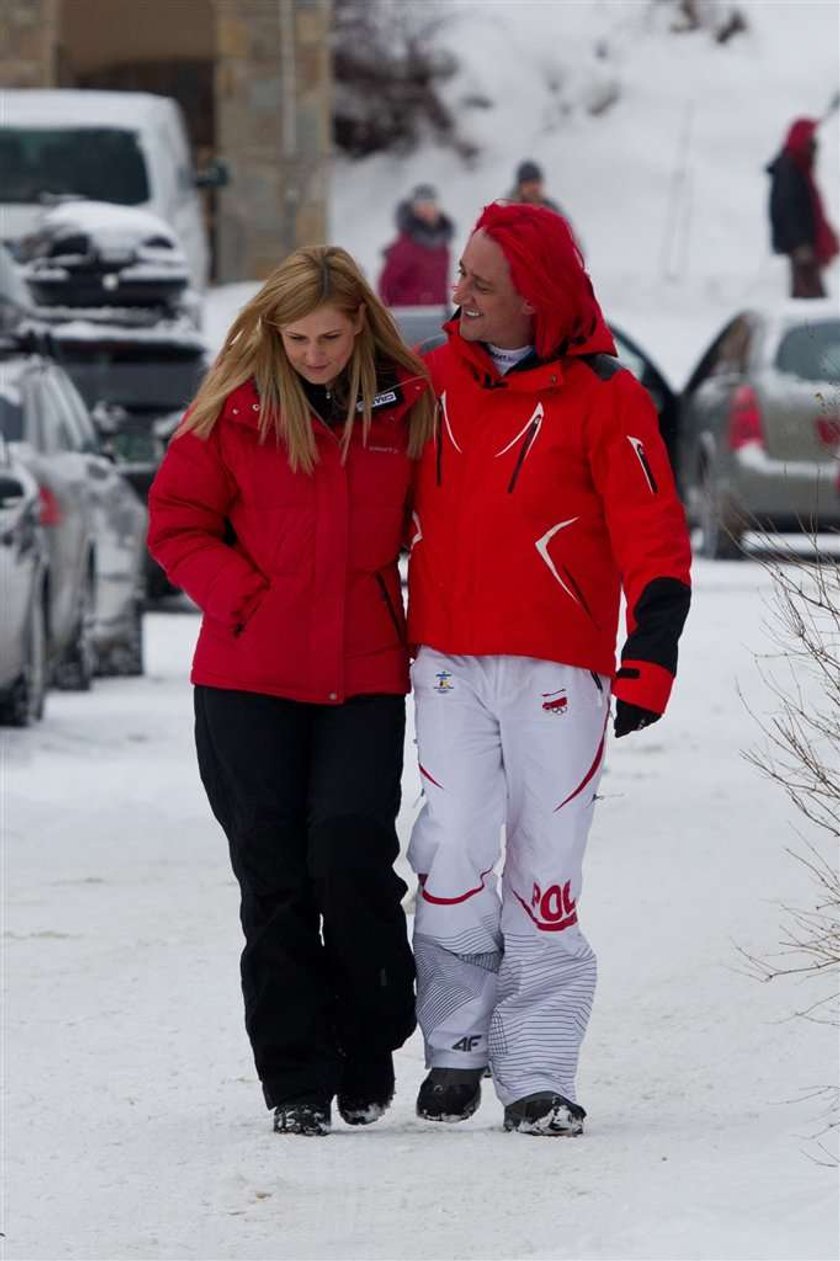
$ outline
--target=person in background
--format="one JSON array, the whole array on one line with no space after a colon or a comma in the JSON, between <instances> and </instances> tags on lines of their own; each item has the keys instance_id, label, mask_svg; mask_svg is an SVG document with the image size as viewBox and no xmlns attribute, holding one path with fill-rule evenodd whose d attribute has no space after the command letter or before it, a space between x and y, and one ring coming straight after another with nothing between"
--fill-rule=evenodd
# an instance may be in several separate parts
<instances>
[{"instance_id":1,"label":"person in background","mask_svg":"<svg viewBox=\"0 0 840 1261\"><path fill-rule=\"evenodd\" d=\"M407 199L399 204L396 213L398 236L384 251L385 261L378 283L378 292L383 302L390 307L425 306L446 306L449 300L450 280L450 244L454 231L454 223L441 210L436 189L431 184L418 184Z\"/></svg>"},{"instance_id":2,"label":"person in background","mask_svg":"<svg viewBox=\"0 0 840 1261\"><path fill-rule=\"evenodd\" d=\"M545 194L543 169L534 161L529 159L521 162L516 170L514 187L506 200L516 203L538 206L551 210L563 217L570 229L576 245L581 249L580 241L567 213L560 205Z\"/></svg>"},{"instance_id":3,"label":"person in background","mask_svg":"<svg viewBox=\"0 0 840 1261\"><path fill-rule=\"evenodd\" d=\"M542 168L534 161L530 159L521 162L516 169L514 186L509 196L508 200L519 203L545 207L567 217L559 205L545 194L544 185L544 174Z\"/></svg>"},{"instance_id":4,"label":"person in background","mask_svg":"<svg viewBox=\"0 0 840 1261\"><path fill-rule=\"evenodd\" d=\"M237 317L225 343L168 449L150 492L149 548L168 575L201 608L202 623L192 668L198 764L212 810L227 836L233 870L240 886L244 949L240 963L246 1025L265 1099L280 1134L321 1135L330 1129L332 1096L348 1125L365 1125L385 1113L394 1091L393 1053L415 1028L413 964L401 902L406 886L395 872L408 664L398 557L404 533L413 463L432 429L433 405L424 366L401 342L395 324L344 249L315 247L291 252Z\"/></svg>"},{"instance_id":5,"label":"person in background","mask_svg":"<svg viewBox=\"0 0 840 1261\"><path fill-rule=\"evenodd\" d=\"M585 1114L575 1095L578 1056L593 1001L597 961L578 923L583 857L605 754L611 694L615 699L614 733L619 739L660 720L677 670L677 645L690 601L688 530L648 392L616 360L614 344L565 219L542 207L504 203L485 207L463 253L454 298L460 309L444 329L448 340L425 356L441 411L437 433L418 465L409 571L409 640L417 648L412 670L419 760L425 801L412 833L408 857L419 881L414 936L419 1015L429 1072L419 1091L416 1112L429 1121L461 1121L479 1106L481 1079L489 1065L507 1130L549 1136L580 1134ZM615 670L620 595L626 597L627 638ZM499 896L496 872L504 824L507 846Z\"/></svg>"},{"instance_id":6,"label":"person in background","mask_svg":"<svg viewBox=\"0 0 840 1261\"><path fill-rule=\"evenodd\" d=\"M819 298L824 296L823 271L838 254L838 240L836 232L826 217L821 196L815 181L814 169L817 150L816 121L800 117L790 126L782 150L766 168L771 178L769 209L772 248L775 254L786 255L790 261L790 295L795 298Z\"/></svg>"}]
</instances>

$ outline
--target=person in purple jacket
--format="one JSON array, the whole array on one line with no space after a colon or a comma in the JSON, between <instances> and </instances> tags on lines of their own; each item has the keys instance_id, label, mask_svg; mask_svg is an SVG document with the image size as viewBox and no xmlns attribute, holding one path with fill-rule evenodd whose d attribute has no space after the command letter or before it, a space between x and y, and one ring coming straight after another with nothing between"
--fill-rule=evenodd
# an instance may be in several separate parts
<instances>
[{"instance_id":1,"label":"person in purple jacket","mask_svg":"<svg viewBox=\"0 0 840 1261\"><path fill-rule=\"evenodd\" d=\"M400 203L396 212L398 236L384 251L385 261L378 283L379 296L390 307L445 305L449 298L450 276L450 242L454 232L454 223L441 210L437 191L431 184L418 184L407 199Z\"/></svg>"}]
</instances>

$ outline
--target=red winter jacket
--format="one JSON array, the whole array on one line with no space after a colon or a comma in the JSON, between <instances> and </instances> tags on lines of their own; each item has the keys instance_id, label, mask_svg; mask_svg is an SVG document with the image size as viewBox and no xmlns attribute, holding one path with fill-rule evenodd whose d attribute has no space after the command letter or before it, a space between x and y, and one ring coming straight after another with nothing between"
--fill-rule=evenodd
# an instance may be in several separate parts
<instances>
[{"instance_id":1,"label":"red winter jacket","mask_svg":"<svg viewBox=\"0 0 840 1261\"><path fill-rule=\"evenodd\" d=\"M407 456L407 412L425 386L414 378L376 396L368 444L362 445L360 424L342 465L338 437L324 422L313 417L319 460L312 474L291 471L284 448L271 436L259 442L258 395L250 382L231 393L213 430L205 440L190 433L173 439L151 489L149 547L170 578L200 606L203 618L191 675L193 683L268 694L300 701L334 704L360 693L405 693L408 689L404 619L397 560L404 529L412 463Z\"/></svg>"},{"instance_id":2,"label":"red winter jacket","mask_svg":"<svg viewBox=\"0 0 840 1261\"><path fill-rule=\"evenodd\" d=\"M627 598L629 635L612 691L621 699L658 713L664 712L676 668L677 642L688 608L690 551L686 525L649 395L610 353L613 341L603 326L584 343L548 363L533 360L501 377L483 346L462 340L454 320L446 327L449 342L426 357L440 402L439 434L424 454L416 479L414 526L409 576L409 640L453 655L531 655L613 676L621 586Z\"/></svg>"},{"instance_id":3,"label":"red winter jacket","mask_svg":"<svg viewBox=\"0 0 840 1261\"><path fill-rule=\"evenodd\" d=\"M450 263L449 244L455 228L448 216L441 214L435 225L429 225L414 214L409 203L403 201L397 209L398 238L384 251L385 263L378 282L378 293L386 304L393 307L432 305L446 306L449 300L449 273Z\"/></svg>"}]
</instances>

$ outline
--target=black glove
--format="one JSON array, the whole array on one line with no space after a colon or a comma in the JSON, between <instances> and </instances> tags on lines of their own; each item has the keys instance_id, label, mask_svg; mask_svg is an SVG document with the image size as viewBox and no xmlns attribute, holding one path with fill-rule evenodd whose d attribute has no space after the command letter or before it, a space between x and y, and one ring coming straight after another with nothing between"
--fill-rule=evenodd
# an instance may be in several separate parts
<instances>
[{"instance_id":1,"label":"black glove","mask_svg":"<svg viewBox=\"0 0 840 1261\"><path fill-rule=\"evenodd\" d=\"M617 699L615 712L614 729L615 736L619 738L627 734L644 728L658 721L661 715L636 705Z\"/></svg>"}]
</instances>

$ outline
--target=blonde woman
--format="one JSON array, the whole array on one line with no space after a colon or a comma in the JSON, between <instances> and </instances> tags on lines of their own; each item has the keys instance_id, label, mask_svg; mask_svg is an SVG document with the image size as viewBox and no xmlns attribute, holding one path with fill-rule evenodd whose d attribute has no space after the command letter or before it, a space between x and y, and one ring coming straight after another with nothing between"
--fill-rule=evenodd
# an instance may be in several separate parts
<instances>
[{"instance_id":1,"label":"blonde woman","mask_svg":"<svg viewBox=\"0 0 840 1261\"><path fill-rule=\"evenodd\" d=\"M150 548L171 579L196 601L204 616L192 667L199 769L213 812L226 833L240 892L244 947L241 970L246 1025L265 1099L277 1132L321 1136L330 1130L332 1098L347 1124L367 1124L385 1113L394 1090L392 1053L414 1030L414 970L400 901L406 887L394 872L408 667L398 556L407 518L412 465L432 430L433 402L423 364L403 345L393 321L349 255L339 247L300 249L286 258L238 317L163 461L150 495Z\"/></svg>"}]
</instances>

